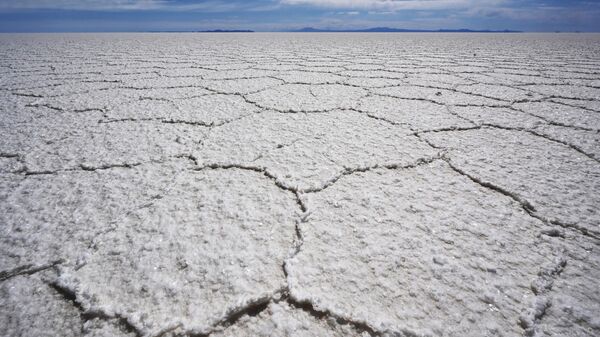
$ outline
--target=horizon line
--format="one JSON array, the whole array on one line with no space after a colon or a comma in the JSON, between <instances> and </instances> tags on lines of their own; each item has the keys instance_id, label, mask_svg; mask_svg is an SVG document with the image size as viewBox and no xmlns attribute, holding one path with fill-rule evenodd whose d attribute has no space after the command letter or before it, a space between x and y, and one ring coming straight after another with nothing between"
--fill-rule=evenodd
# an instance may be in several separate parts
<instances>
[{"instance_id":1,"label":"horizon line","mask_svg":"<svg viewBox=\"0 0 600 337\"><path fill-rule=\"evenodd\" d=\"M260 30L246 29L225 29L221 28L211 29L196 29L174 30L42 30L38 31L34 30L29 31L25 30L5 31L0 31L0 34L33 33L218 33L316 33L504 33L508 34L523 33L600 33L600 31L568 30L550 30L532 31L504 29L499 30L489 29L479 29L463 28L451 29L447 28L429 29L395 28L387 27L349 28L331 29L333 28L325 28L303 27L304 28L288 29Z\"/></svg>"}]
</instances>

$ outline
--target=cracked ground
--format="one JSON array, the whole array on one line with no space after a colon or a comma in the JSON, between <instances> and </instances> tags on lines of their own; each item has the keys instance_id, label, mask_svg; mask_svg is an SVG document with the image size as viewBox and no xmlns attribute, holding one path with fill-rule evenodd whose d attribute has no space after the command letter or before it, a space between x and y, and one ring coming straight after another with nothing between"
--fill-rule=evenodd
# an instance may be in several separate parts
<instances>
[{"instance_id":1,"label":"cracked ground","mask_svg":"<svg viewBox=\"0 0 600 337\"><path fill-rule=\"evenodd\" d=\"M0 336L199 336L600 336L600 35L360 34L100 34L96 35L0 35Z\"/></svg>"}]
</instances>

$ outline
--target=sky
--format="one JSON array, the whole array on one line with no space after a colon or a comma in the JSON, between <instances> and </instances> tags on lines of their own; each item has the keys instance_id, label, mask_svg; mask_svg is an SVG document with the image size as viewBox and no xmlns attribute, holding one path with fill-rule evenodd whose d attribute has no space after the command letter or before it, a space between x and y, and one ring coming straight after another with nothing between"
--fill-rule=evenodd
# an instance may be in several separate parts
<instances>
[{"instance_id":1,"label":"sky","mask_svg":"<svg viewBox=\"0 0 600 337\"><path fill-rule=\"evenodd\" d=\"M0 0L0 32L101 32L124 31L190 31L220 29L248 29L258 31L281 31L310 27L325 29L355 29L375 27L384 27L414 29L474 29L538 31L600 31L600 0L384 0L174 0Z\"/></svg>"}]
</instances>

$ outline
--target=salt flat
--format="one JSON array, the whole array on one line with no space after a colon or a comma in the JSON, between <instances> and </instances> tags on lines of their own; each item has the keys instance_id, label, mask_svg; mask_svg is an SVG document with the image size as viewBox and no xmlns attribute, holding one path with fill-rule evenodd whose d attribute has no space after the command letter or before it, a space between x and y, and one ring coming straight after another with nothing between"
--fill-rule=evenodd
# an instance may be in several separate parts
<instances>
[{"instance_id":1,"label":"salt flat","mask_svg":"<svg viewBox=\"0 0 600 337\"><path fill-rule=\"evenodd\" d=\"M251 34L144 34L0 35L0 328L2 336L594 336L600 335L600 65L600 34Z\"/></svg>"}]
</instances>

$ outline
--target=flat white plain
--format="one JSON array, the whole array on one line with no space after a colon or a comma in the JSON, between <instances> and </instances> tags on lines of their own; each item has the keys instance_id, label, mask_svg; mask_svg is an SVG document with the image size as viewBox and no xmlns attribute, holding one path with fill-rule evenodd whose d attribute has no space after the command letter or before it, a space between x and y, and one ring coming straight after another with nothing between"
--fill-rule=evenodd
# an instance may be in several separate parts
<instances>
[{"instance_id":1,"label":"flat white plain","mask_svg":"<svg viewBox=\"0 0 600 337\"><path fill-rule=\"evenodd\" d=\"M600 34L249 34L76 34L0 35L0 323L6 336L593 336L600 335L600 142Z\"/></svg>"}]
</instances>

